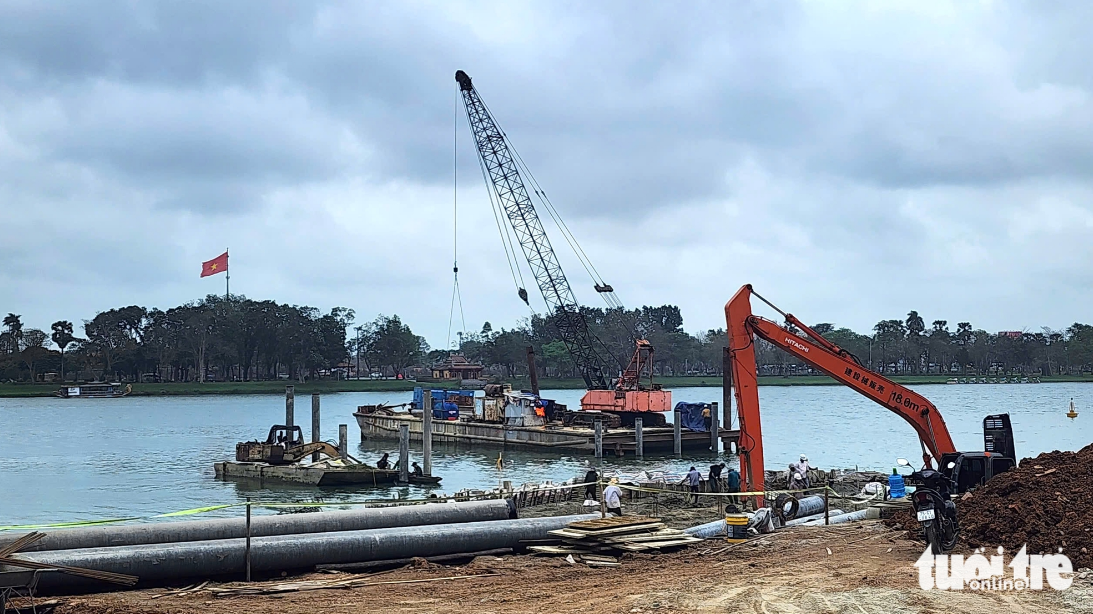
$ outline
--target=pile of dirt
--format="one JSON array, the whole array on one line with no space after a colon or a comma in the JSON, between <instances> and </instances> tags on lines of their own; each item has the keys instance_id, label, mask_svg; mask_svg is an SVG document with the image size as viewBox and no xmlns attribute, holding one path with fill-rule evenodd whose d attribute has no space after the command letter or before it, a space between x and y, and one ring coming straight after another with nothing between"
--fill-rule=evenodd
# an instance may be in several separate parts
<instances>
[{"instance_id":1,"label":"pile of dirt","mask_svg":"<svg viewBox=\"0 0 1093 614\"><path fill-rule=\"evenodd\" d=\"M1060 547L1077 568L1093 566L1093 443L1077 452L1052 452L1042 454L1033 459L1024 459L1018 468L993 478L989 482L958 501L963 541L973 547L987 547L1004 546L1011 554L1027 543L1028 554L1057 552Z\"/></svg>"},{"instance_id":2,"label":"pile of dirt","mask_svg":"<svg viewBox=\"0 0 1093 614\"><path fill-rule=\"evenodd\" d=\"M912 509L900 509L891 513L891 515L882 519L882 523L886 526L896 531L901 531L905 532L900 536L907 539L917 541L923 541L923 536L921 528Z\"/></svg>"}]
</instances>

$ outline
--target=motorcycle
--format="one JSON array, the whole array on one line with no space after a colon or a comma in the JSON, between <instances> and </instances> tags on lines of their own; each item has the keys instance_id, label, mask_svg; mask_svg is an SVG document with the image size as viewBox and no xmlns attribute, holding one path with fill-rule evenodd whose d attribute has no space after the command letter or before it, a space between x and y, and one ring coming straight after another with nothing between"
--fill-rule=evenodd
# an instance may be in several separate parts
<instances>
[{"instance_id":1,"label":"motorcycle","mask_svg":"<svg viewBox=\"0 0 1093 614\"><path fill-rule=\"evenodd\" d=\"M951 493L956 491L956 486L946 474L928 468L913 472L908 477L908 482L916 486L916 490L910 495L917 519L922 526L924 537L934 554L943 554L953 549L957 542L960 531L956 507L951 498ZM910 466L906 459L900 458L896 463L902 466ZM948 468L953 470L954 463L950 462Z\"/></svg>"}]
</instances>

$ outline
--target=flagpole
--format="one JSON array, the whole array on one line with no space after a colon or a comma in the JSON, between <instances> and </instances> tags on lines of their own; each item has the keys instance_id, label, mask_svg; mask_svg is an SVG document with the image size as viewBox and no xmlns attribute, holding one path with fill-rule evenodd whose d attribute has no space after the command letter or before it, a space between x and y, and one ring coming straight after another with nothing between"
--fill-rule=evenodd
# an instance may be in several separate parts
<instances>
[{"instance_id":1,"label":"flagpole","mask_svg":"<svg viewBox=\"0 0 1093 614\"><path fill-rule=\"evenodd\" d=\"M230 299L230 267L226 265L225 270L226 278L226 290L225 299L226 301ZM227 261L228 248L226 248L225 253L226 258L224 259Z\"/></svg>"}]
</instances>

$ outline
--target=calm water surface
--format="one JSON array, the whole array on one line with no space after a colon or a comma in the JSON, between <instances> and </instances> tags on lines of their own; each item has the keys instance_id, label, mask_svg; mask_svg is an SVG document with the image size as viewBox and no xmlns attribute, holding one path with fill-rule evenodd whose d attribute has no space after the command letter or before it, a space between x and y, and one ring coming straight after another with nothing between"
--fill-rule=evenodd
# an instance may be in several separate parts
<instances>
[{"instance_id":1,"label":"calm water surface","mask_svg":"<svg viewBox=\"0 0 1093 614\"><path fill-rule=\"evenodd\" d=\"M270 425L284 421L284 398L267 395L193 397L133 397L118 399L0 399L0 525L141 516L250 499L263 501L348 500L392 496L419 497L423 490L403 488L351 488L325 489L215 480L211 463L232 458L237 440L264 438ZM921 452L912 429L898 417L842 386L760 387L767 467L781 468L805 452L815 466L890 469L896 457L917 458ZM988 413L1011 413L1019 458L1053 450L1075 450L1093 441L1093 386L1081 382L1032 385L927 385L914 387L939 407L959 449L982 449L981 419ZM567 479L582 472L587 456L507 451L505 469L495 467L500 447L434 444L434 474L443 476L443 493L469 487L492 488L504 479L515 482ZM336 440L338 423L348 423L355 456L373 462L381 452L397 450L391 441L361 443L352 413L359 404L408 402L412 393L332 393L322 398L323 439ZM692 464L709 466L714 456L695 453L688 457L648 456L641 464L632 459L604 459L604 467L633 471L644 468L683 472ZM674 401L721 401L721 388L685 388L674 390ZM577 408L583 390L545 391L545 395ZM310 432L310 398L297 398L296 422ZM1071 397L1081 413L1075 421L1064 416Z\"/></svg>"}]
</instances>

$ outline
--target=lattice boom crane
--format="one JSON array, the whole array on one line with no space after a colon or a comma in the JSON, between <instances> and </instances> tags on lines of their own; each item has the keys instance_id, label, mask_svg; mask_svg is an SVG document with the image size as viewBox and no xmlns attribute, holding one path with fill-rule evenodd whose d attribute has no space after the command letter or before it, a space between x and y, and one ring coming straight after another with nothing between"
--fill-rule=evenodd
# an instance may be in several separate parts
<instances>
[{"instance_id":1,"label":"lattice boom crane","mask_svg":"<svg viewBox=\"0 0 1093 614\"><path fill-rule=\"evenodd\" d=\"M531 199L506 138L472 84L471 78L461 70L456 72L455 78L459 85L468 120L479 156L492 184L494 192L510 223L558 329L562 340L577 365L589 389L609 389L602 362L594 347L587 323L568 281L563 272ZM526 302L527 298L525 290L520 297Z\"/></svg>"},{"instance_id":2,"label":"lattice boom crane","mask_svg":"<svg viewBox=\"0 0 1093 614\"><path fill-rule=\"evenodd\" d=\"M455 75L488 188L507 218L540 289L561 338L589 389L582 401L582 409L627 413L660 412L670 409L671 399L669 392L652 383L652 346L641 340L629 365L615 382L610 382L607 373L615 371L596 349L587 321L565 275L529 194L521 169L522 163L465 72L460 70ZM620 307L610 285L598 279L595 285L596 291L611 298L608 302ZM528 301L526 289L519 288L520 299ZM642 373L648 373L649 385L641 383ZM549 202L540 191L535 191L550 208ZM572 233L565 237L573 245ZM558 221L564 233L569 231ZM591 265L583 258L587 269ZM529 177L534 187L534 177Z\"/></svg>"}]
</instances>

